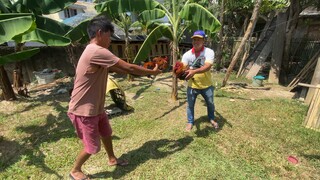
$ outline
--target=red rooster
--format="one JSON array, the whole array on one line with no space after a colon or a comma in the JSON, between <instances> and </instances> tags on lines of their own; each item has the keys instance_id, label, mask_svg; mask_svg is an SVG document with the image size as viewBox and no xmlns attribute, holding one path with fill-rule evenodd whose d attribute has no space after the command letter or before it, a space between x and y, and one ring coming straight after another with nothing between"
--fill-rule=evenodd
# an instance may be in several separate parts
<instances>
[{"instance_id":1,"label":"red rooster","mask_svg":"<svg viewBox=\"0 0 320 180\"><path fill-rule=\"evenodd\" d=\"M148 69L152 69L156 66L154 65L157 64L159 69L162 70L164 70L168 68L168 57L156 57L154 58L153 59L153 60L149 62L145 62L143 65L143 67Z\"/></svg>"},{"instance_id":2,"label":"red rooster","mask_svg":"<svg viewBox=\"0 0 320 180\"><path fill-rule=\"evenodd\" d=\"M145 62L143 65L143 67L149 69L153 69L155 67L155 63L151 61L149 62Z\"/></svg>"},{"instance_id":3,"label":"red rooster","mask_svg":"<svg viewBox=\"0 0 320 180\"><path fill-rule=\"evenodd\" d=\"M182 62L178 61L177 61L174 67L174 72L178 79L183 80L185 80L185 78L187 74L185 71L187 70L187 69Z\"/></svg>"},{"instance_id":4,"label":"red rooster","mask_svg":"<svg viewBox=\"0 0 320 180\"><path fill-rule=\"evenodd\" d=\"M156 65L157 63L160 70L164 70L168 68L168 57L163 57L165 58L161 57L156 57L152 60Z\"/></svg>"}]
</instances>

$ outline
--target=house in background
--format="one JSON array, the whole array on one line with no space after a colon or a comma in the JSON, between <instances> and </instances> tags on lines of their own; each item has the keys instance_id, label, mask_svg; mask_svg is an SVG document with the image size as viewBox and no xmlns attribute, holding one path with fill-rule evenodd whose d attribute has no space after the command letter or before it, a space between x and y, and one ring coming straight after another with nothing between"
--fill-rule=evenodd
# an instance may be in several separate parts
<instances>
[{"instance_id":1,"label":"house in background","mask_svg":"<svg viewBox=\"0 0 320 180\"><path fill-rule=\"evenodd\" d=\"M94 0L86 0L84 1L77 1L75 4L71 5L63 11L53 14L46 16L48 17L74 27L86 19L91 18L97 15L97 13L94 7L96 4L92 2ZM117 24L113 23L115 30L114 34L112 37L112 42L109 49L116 55L125 60L127 59L124 57L125 43L125 32ZM160 38L157 44L153 45L149 58L144 61L147 61L157 56L170 56L169 41L167 38ZM129 34L129 38L132 51L134 55L138 53L139 49L143 43L146 38L146 34L137 34L134 29ZM138 19L136 17L132 17L133 21L135 21ZM165 18L163 18L164 23L165 22ZM160 2L164 0L159 0Z\"/></svg>"},{"instance_id":2,"label":"house in background","mask_svg":"<svg viewBox=\"0 0 320 180\"><path fill-rule=\"evenodd\" d=\"M81 0L83 1L78 0L77 2L71 5L67 8L57 13L46 15L44 16L61 22L64 20L80 14L88 13L89 14L97 14L97 13L94 7L95 5L95 3L91 2L94 0Z\"/></svg>"}]
</instances>

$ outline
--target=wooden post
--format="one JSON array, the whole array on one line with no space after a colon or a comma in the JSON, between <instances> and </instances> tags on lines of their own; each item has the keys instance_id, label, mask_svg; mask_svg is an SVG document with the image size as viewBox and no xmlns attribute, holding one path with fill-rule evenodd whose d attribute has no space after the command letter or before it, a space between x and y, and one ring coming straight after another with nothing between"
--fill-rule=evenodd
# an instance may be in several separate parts
<instances>
[{"instance_id":1,"label":"wooden post","mask_svg":"<svg viewBox=\"0 0 320 180\"><path fill-rule=\"evenodd\" d=\"M319 131L320 129L320 84L316 85L317 86L303 83L299 83L298 85L302 86L311 88L315 90L312 98L310 104L308 112L304 122L305 127Z\"/></svg>"},{"instance_id":2,"label":"wooden post","mask_svg":"<svg viewBox=\"0 0 320 180\"><path fill-rule=\"evenodd\" d=\"M315 85L320 84L320 57L318 57L317 63L313 76L311 81L311 85ZM308 93L306 97L305 102L308 104L310 104L312 97L314 96L315 90L314 88L309 88Z\"/></svg>"}]
</instances>

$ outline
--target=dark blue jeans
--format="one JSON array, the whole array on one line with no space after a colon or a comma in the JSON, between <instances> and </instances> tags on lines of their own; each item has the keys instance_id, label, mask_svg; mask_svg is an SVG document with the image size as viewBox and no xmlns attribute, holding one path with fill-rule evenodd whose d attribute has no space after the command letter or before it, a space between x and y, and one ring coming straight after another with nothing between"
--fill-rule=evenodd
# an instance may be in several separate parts
<instances>
[{"instance_id":1,"label":"dark blue jeans","mask_svg":"<svg viewBox=\"0 0 320 180\"><path fill-rule=\"evenodd\" d=\"M200 94L204 99L206 103L207 107L207 110L209 121L215 119L214 113L215 109L214 102L214 88L215 87L211 86L205 89L194 89L190 87L187 88L187 104L188 102L187 109L187 113L188 123L193 124L194 124L194 108L197 96Z\"/></svg>"}]
</instances>

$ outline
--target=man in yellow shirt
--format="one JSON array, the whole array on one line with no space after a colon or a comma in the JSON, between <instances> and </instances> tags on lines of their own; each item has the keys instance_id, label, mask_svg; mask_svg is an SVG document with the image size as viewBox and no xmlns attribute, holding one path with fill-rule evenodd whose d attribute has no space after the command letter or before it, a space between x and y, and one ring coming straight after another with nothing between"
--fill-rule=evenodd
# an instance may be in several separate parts
<instances>
[{"instance_id":1,"label":"man in yellow shirt","mask_svg":"<svg viewBox=\"0 0 320 180\"><path fill-rule=\"evenodd\" d=\"M182 59L182 63L189 68L186 72L187 76L185 77L188 82L187 93L187 116L188 120L186 128L186 131L191 131L194 124L194 107L198 94L202 95L207 105L208 118L210 122L215 129L219 128L218 124L215 120L214 112L215 108L213 99L214 95L214 90L212 78L210 70L214 61L214 51L211 49L204 46L206 36L204 31L200 30L195 31L192 37L192 42L193 48L188 51L183 55Z\"/></svg>"}]
</instances>

